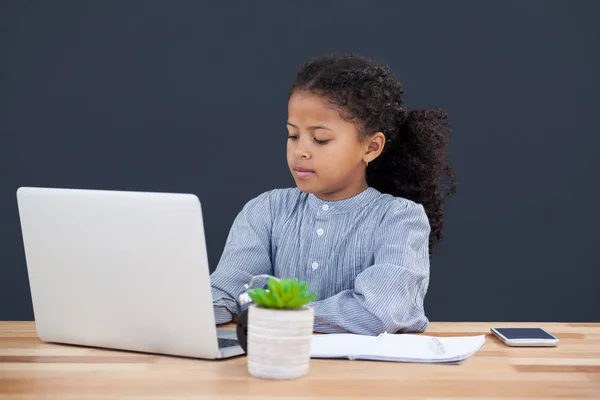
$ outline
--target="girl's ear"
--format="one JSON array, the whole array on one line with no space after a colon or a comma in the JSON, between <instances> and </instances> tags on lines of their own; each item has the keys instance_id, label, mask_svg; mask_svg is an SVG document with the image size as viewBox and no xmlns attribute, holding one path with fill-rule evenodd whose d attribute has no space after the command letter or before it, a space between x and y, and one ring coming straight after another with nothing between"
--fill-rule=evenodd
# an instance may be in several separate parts
<instances>
[{"instance_id":1,"label":"girl's ear","mask_svg":"<svg viewBox=\"0 0 600 400\"><path fill-rule=\"evenodd\" d=\"M380 155L383 150L386 140L385 135L381 132L376 132L367 139L365 145L365 150L364 161L369 163L376 159Z\"/></svg>"}]
</instances>

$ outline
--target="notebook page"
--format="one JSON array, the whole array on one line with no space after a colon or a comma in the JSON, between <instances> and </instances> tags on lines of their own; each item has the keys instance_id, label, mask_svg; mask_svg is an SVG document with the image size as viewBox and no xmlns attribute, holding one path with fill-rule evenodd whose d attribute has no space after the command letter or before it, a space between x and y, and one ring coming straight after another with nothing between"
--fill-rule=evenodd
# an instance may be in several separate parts
<instances>
[{"instance_id":1,"label":"notebook page","mask_svg":"<svg viewBox=\"0 0 600 400\"><path fill-rule=\"evenodd\" d=\"M311 357L318 358L342 358L344 357L353 358L354 355L363 353L370 343L376 339L377 337L353 334L319 334L312 336L311 345Z\"/></svg>"},{"instance_id":2,"label":"notebook page","mask_svg":"<svg viewBox=\"0 0 600 400\"><path fill-rule=\"evenodd\" d=\"M425 362L445 362L462 360L469 357L480 349L485 341L485 336L481 335L465 337L440 337L434 338L430 336L409 334L387 334L378 338L369 344L369 347L364 349L364 354L360 354L361 357L386 360ZM443 348L443 353L435 343L436 338Z\"/></svg>"}]
</instances>

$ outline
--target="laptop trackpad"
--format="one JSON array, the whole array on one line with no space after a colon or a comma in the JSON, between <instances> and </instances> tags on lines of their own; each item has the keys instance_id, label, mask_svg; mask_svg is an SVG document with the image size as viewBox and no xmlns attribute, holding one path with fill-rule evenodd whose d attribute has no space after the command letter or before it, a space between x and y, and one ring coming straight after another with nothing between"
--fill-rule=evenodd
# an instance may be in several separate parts
<instances>
[{"instance_id":1,"label":"laptop trackpad","mask_svg":"<svg viewBox=\"0 0 600 400\"><path fill-rule=\"evenodd\" d=\"M233 329L217 328L217 338L233 339L237 340L237 333L235 329Z\"/></svg>"}]
</instances>

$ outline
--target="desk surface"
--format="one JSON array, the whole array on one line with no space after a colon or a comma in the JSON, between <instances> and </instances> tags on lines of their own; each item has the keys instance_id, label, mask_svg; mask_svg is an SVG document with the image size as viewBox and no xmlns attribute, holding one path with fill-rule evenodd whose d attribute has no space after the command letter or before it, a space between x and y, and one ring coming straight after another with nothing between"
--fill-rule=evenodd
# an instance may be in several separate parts
<instances>
[{"instance_id":1,"label":"desk surface","mask_svg":"<svg viewBox=\"0 0 600 400\"><path fill-rule=\"evenodd\" d=\"M486 343L480 351L462 365L434 365L342 360L312 360L308 375L298 380L281 382L255 379L248 374L245 356L218 362L48 344L38 340L33 322L0 322L0 399L106 399L180 399L187 398L202 399L265 398L305 399L338 397L345 398L391 398L481 399L600 398L600 323L565 324L561 323L538 324L476 323L432 323L426 334L441 336L487 334ZM562 340L557 348L510 348L489 334L489 328L495 326L542 326Z\"/></svg>"}]
</instances>

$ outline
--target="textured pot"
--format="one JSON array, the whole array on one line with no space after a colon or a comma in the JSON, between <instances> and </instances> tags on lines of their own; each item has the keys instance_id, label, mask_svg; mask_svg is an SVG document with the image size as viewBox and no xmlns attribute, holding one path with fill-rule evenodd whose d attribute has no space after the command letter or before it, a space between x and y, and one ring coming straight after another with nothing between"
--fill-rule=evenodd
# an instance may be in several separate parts
<instances>
[{"instance_id":1,"label":"textured pot","mask_svg":"<svg viewBox=\"0 0 600 400\"><path fill-rule=\"evenodd\" d=\"M299 309L289 310L280 310L263 308L254 304L249 307L248 314L247 354L248 370L252 376L265 379L298 379L308 372L310 360L310 351L314 320L314 310L307 306Z\"/></svg>"}]
</instances>

